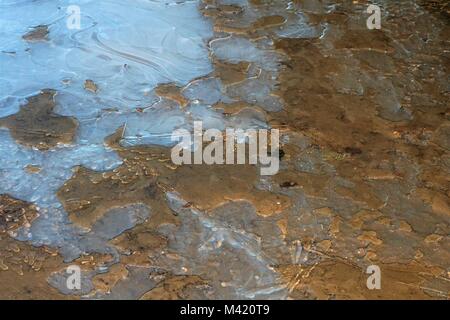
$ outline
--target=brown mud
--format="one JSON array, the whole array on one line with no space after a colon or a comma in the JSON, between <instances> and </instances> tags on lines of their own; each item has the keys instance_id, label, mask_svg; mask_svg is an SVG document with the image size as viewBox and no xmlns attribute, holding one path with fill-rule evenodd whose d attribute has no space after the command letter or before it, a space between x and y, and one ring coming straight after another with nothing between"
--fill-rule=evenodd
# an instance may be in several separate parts
<instances>
[{"instance_id":1,"label":"brown mud","mask_svg":"<svg viewBox=\"0 0 450 320\"><path fill-rule=\"evenodd\" d=\"M49 288L46 278L60 267L62 260L58 255L57 251L49 248L35 248L28 244L14 240L10 235L16 230L21 227L32 222L37 215L36 209L32 204L24 202L3 194L0 198L0 281L2 290L0 290L0 299L67 299L68 297L58 293L57 289Z\"/></svg>"},{"instance_id":2,"label":"brown mud","mask_svg":"<svg viewBox=\"0 0 450 320\"><path fill-rule=\"evenodd\" d=\"M0 119L0 125L9 129L12 137L19 143L28 146L42 150L46 150L54 147L59 143L68 144L72 142L75 136L78 125L76 120L72 118L59 115L53 112L55 105L54 97L57 93L53 90L46 89L37 95L29 98L27 104L21 107L21 110L16 114Z\"/></svg>"}]
</instances>

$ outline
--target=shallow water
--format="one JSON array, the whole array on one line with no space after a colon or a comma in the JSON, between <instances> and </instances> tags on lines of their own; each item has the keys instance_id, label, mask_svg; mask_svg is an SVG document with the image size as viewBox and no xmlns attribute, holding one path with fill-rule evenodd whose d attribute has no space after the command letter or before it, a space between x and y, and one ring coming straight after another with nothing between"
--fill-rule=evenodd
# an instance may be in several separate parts
<instances>
[{"instance_id":1,"label":"shallow water","mask_svg":"<svg viewBox=\"0 0 450 320\"><path fill-rule=\"evenodd\" d=\"M4 1L0 1L0 195L0 215L13 214L17 223L0 222L0 275L1 297L134 299L313 298L448 298L450 204L449 200L448 21L445 7L412 0L395 3L383 0L383 29L366 30L365 4L328 1L169 1L58 1ZM180 127L192 130L195 119L203 121L203 128L279 128L281 132L281 168L275 176L261 176L255 165L173 165L170 160L171 133ZM370 263L380 265L386 290L369 291L360 275ZM82 290L67 290L65 267L74 264L82 267ZM76 4L81 7L81 30L68 29L66 6ZM35 289L26 294L22 282Z\"/></svg>"}]
</instances>

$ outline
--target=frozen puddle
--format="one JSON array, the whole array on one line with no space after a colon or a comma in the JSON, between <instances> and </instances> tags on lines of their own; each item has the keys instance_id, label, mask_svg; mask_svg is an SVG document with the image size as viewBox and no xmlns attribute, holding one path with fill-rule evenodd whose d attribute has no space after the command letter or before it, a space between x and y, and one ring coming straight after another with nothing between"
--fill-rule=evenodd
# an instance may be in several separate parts
<instances>
[{"instance_id":1,"label":"frozen puddle","mask_svg":"<svg viewBox=\"0 0 450 320\"><path fill-rule=\"evenodd\" d=\"M98 85L99 89L96 99L97 104L108 101L130 108L138 101L142 101L144 94L152 90L158 83L175 82L179 84L185 84L193 78L202 76L212 71L205 42L212 36L210 23L201 16L197 9L197 2L191 1L182 3L173 1L134 1L132 6L125 2L117 0L105 1L2 1L0 19L2 41L0 65L2 71L1 84L2 97L25 97L44 88L84 95L83 84L86 79L91 79ZM48 26L48 40L38 41L25 41L22 37L35 26ZM68 29L67 24L71 19L66 12L68 5L78 5L81 13L81 29Z\"/></svg>"},{"instance_id":2,"label":"frozen puddle","mask_svg":"<svg viewBox=\"0 0 450 320\"><path fill-rule=\"evenodd\" d=\"M55 193L71 175L74 167L80 165L99 171L110 170L121 164L121 160L115 153L104 146L104 139L127 122L128 132L155 138L149 142L165 144L169 141L159 138L169 136L173 129L184 124L187 118L180 106L161 103L153 105L161 99L152 92L159 83L174 83L183 87L193 79L206 75L212 71L207 42L212 36L212 25L197 11L197 1L134 1L132 6L128 3L120 0L102 1L43 1L1 1L0 6L0 26L2 42L0 46L0 117L15 115L31 96L35 96L47 87L56 91L54 112L59 115L73 117L79 124L75 140L70 144L60 144L49 150L38 150L19 144L13 140L8 129L0 127L0 193L7 193L15 197L35 203L39 208L40 217L28 228L22 229L15 235L18 239L31 241L34 245L47 245L60 247L62 255L68 260L76 258L81 251L100 250L100 241L92 249L93 241L80 241L79 235L87 231L73 227ZM69 29L67 23L69 16L67 12L68 5L78 5L81 13L81 29ZM150 105L155 106L138 115L135 109ZM38 172L29 172L28 166L39 168Z\"/></svg>"}]
</instances>

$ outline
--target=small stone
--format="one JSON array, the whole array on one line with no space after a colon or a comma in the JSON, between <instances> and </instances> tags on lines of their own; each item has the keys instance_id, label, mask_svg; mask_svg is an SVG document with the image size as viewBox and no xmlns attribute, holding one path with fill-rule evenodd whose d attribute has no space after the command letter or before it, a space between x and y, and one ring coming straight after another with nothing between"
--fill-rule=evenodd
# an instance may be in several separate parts
<instances>
[{"instance_id":1,"label":"small stone","mask_svg":"<svg viewBox=\"0 0 450 320\"><path fill-rule=\"evenodd\" d=\"M4 264L3 260L0 259L0 270L5 271L7 271L9 269L7 265L5 264Z\"/></svg>"},{"instance_id":2,"label":"small stone","mask_svg":"<svg viewBox=\"0 0 450 320\"><path fill-rule=\"evenodd\" d=\"M30 173L35 174L39 173L42 169L41 167L32 165L27 165L25 168L26 171Z\"/></svg>"},{"instance_id":3,"label":"small stone","mask_svg":"<svg viewBox=\"0 0 450 320\"><path fill-rule=\"evenodd\" d=\"M45 41L49 39L47 37L49 33L48 26L44 25L40 25L35 27L31 31L25 34L22 38L27 41L31 42L38 41Z\"/></svg>"},{"instance_id":4,"label":"small stone","mask_svg":"<svg viewBox=\"0 0 450 320\"><path fill-rule=\"evenodd\" d=\"M91 80L87 79L89 80L85 80L84 86L85 90L95 93L97 93L98 90L98 86L95 84L93 80Z\"/></svg>"},{"instance_id":5,"label":"small stone","mask_svg":"<svg viewBox=\"0 0 450 320\"><path fill-rule=\"evenodd\" d=\"M428 244L440 242L438 241L442 240L443 236L436 234L431 234L426 237L424 241Z\"/></svg>"},{"instance_id":6,"label":"small stone","mask_svg":"<svg viewBox=\"0 0 450 320\"><path fill-rule=\"evenodd\" d=\"M366 254L366 252L364 248L358 248L357 252L356 250L356 255L360 257L364 257Z\"/></svg>"},{"instance_id":7,"label":"small stone","mask_svg":"<svg viewBox=\"0 0 450 320\"><path fill-rule=\"evenodd\" d=\"M412 231L412 227L405 221L403 220L399 222L399 228L397 228L401 231L407 232L411 232Z\"/></svg>"},{"instance_id":8,"label":"small stone","mask_svg":"<svg viewBox=\"0 0 450 320\"><path fill-rule=\"evenodd\" d=\"M380 245L384 242L382 240L377 237L377 233L374 231L364 231L363 234L358 237L358 240L363 241L369 242L375 245Z\"/></svg>"}]
</instances>

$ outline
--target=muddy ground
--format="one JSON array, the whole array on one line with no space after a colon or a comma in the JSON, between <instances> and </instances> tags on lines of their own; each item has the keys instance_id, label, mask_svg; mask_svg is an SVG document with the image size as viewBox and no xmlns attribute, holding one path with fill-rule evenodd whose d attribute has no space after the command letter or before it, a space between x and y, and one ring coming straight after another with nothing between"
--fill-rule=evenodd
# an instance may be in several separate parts
<instances>
[{"instance_id":1,"label":"muddy ground","mask_svg":"<svg viewBox=\"0 0 450 320\"><path fill-rule=\"evenodd\" d=\"M71 176L54 192L72 224L86 231L79 241L81 250L79 254L67 254L65 246L40 245L17 239L17 230L34 225L40 210L32 203L6 193L0 196L0 299L233 299L237 298L302 299L448 299L450 286L450 209L449 8L445 1L382 1L382 29L368 30L365 24L367 3L362 1L223 1L205 0L199 4L199 11L213 24L214 36L209 43L213 72L198 80L216 78L223 84L223 93L235 101L213 101L211 108L222 113L225 119L238 119L249 114L281 132L280 171L274 176L262 176L256 165L173 165L168 147L152 145L129 146L121 142L125 128L121 126L104 140L104 145L119 156L121 164L112 170L95 170L79 165L73 167ZM72 144L79 126L76 118L55 114L55 92L42 87L43 92L30 98L18 113L0 119L0 126L8 129L17 144L50 153L59 143ZM174 103L184 108L191 102L183 87L171 83L158 86L154 91L166 104ZM233 56L234 40L256 42L265 55L257 64L275 65L258 69L250 58ZM82 268L82 289L72 292L63 287L66 267L76 264ZM375 264L381 269L381 290L368 290L366 268ZM48 39L53 35L40 26L37 31L24 35L24 41ZM86 94L95 94L97 89L94 78L85 84ZM41 167L30 162L24 169L31 175L40 173ZM305 27L298 32L295 12L301 12ZM266 96L252 95L252 89L260 92L267 87L270 92ZM219 41L230 41L223 51Z\"/></svg>"}]
</instances>

